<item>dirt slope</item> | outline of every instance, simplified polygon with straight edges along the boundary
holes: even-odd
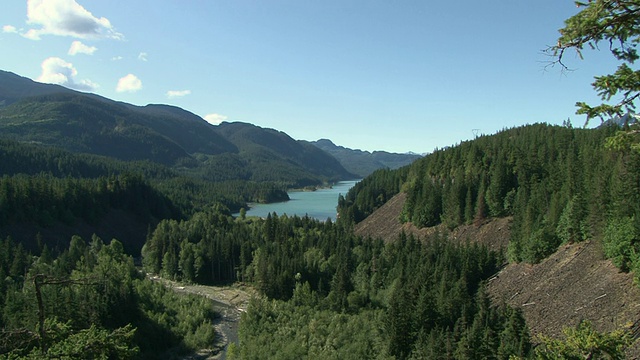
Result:
[[[596,240],[562,246],[556,253],[538,264],[508,264],[489,282],[488,289],[495,304],[506,302],[510,305],[522,309],[533,336],[542,333],[551,336],[560,336],[563,326],[574,326],[583,319],[591,321],[599,331],[609,331],[628,327],[640,320],[640,288],[634,284],[631,274],[622,273],[609,261],[604,258],[601,244]],[[401,230],[423,238],[438,231],[444,232],[448,231],[444,225],[420,230],[410,224],[400,224],[399,217],[407,195],[398,194],[361,223],[357,224],[355,230],[358,235],[382,238],[386,241],[395,241]],[[479,226],[467,225],[454,229],[450,234],[450,239],[478,241],[494,249],[506,248],[510,235],[510,218],[491,220]],[[629,358],[640,359],[640,347],[638,340],[629,352]]]
[[[601,244],[595,240],[562,246],[557,252],[539,264],[509,264],[491,280],[488,287],[491,296],[495,303],[505,302],[512,306],[522,308],[532,335],[543,333],[550,336],[559,336],[563,326],[575,326],[582,320],[590,320],[598,331],[609,331],[630,327],[640,319],[640,288],[634,284],[631,274],[622,273],[609,261],[604,259]],[[637,343],[630,354],[632,358],[640,358]]]
[[[451,231],[444,225],[420,229],[409,223],[402,224],[399,219],[406,200],[406,193],[400,193],[391,199],[367,218],[355,226],[355,233],[360,236],[376,238],[381,238],[386,241],[394,241],[402,231],[420,238],[425,238],[438,232],[443,233],[448,233],[451,239],[462,241],[470,240],[479,242],[487,245],[490,249],[498,251],[501,248],[506,249],[510,234],[510,226],[511,218],[503,218],[485,222],[478,226],[474,225],[467,225],[461,226]]]

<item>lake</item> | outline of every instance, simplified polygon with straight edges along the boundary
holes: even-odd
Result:
[[[302,217],[306,215],[319,220],[324,221],[329,218],[335,222],[336,216],[338,199],[340,194],[345,195],[359,180],[353,181],[345,181],[339,182],[330,188],[324,188],[313,191],[292,191],[288,192],[290,200],[285,202],[266,204],[250,204],[251,208],[247,211],[246,216],[252,216],[265,217],[270,213],[274,212],[279,215],[296,216]]]

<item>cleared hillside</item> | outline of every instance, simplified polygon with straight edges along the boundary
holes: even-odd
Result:
[[[437,232],[449,234],[451,239],[455,239],[459,241],[472,241],[484,244],[493,250],[506,249],[510,234],[510,228],[511,218],[501,218],[488,221],[478,225],[466,225],[460,226],[450,231],[445,225],[441,224],[437,226],[424,228],[420,229],[410,223],[401,223],[399,219],[407,197],[405,193],[399,193],[393,197],[371,215],[355,226],[356,235],[374,238],[381,238],[387,242],[396,240],[399,234],[403,231],[408,235],[411,234],[420,238],[425,238],[434,234]]]
[[[582,320],[590,320],[598,331],[611,331],[630,327],[640,319],[640,288],[634,284],[631,274],[620,272],[610,261],[605,259],[599,241],[586,241],[562,246],[558,251],[538,264],[510,264],[501,271],[490,281],[488,289],[495,303],[505,302],[512,306],[522,308],[533,336],[542,333],[551,336],[559,336],[563,326],[575,326]],[[633,351],[634,358],[640,356],[637,343]]]
[[[488,289],[494,304],[504,303],[522,309],[534,340],[536,335],[560,336],[564,326],[574,326],[582,320],[590,320],[598,331],[610,331],[622,328],[628,328],[640,320],[640,289],[634,282],[631,274],[622,272],[604,257],[601,244],[595,240],[561,246],[555,253],[538,264],[515,263],[507,265],[489,282]],[[395,241],[401,231],[423,238],[440,231],[444,233],[449,231],[444,225],[420,229],[410,224],[403,224],[398,220],[407,196],[401,192],[356,226],[355,230],[358,235]],[[500,218],[478,225],[463,225],[449,232],[450,239],[476,241],[484,244],[493,249],[506,248],[510,235],[511,218]],[[636,344],[629,352],[630,358],[640,358],[640,347]]]

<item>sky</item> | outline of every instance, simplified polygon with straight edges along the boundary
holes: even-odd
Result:
[[[584,125],[585,117],[574,113],[577,100],[595,104],[600,100],[590,86],[594,76],[610,73],[618,65],[607,51],[586,51],[582,60],[572,53],[564,57],[571,71],[549,66],[552,59],[542,51],[556,43],[563,21],[579,11],[572,0],[435,1],[421,0],[186,0],[4,0],[0,17],[0,69],[46,83],[52,83],[138,105],[163,103],[179,106],[217,124],[223,121],[241,121],[285,132],[296,140],[330,139],[336,144],[358,150],[425,153],[508,128],[540,122],[560,124],[569,119],[575,127]]]

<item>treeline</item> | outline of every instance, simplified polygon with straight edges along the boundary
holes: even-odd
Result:
[[[503,263],[502,255],[479,245],[456,245],[439,236],[424,242],[405,236],[390,244],[354,236],[347,226],[305,218],[270,215],[264,220],[235,219],[221,214],[201,213],[186,221],[163,221],[156,229],[143,250],[143,264],[147,270],[185,281],[206,282],[244,281],[252,284],[266,297],[253,303],[241,323],[240,349],[233,349],[245,358],[353,358],[394,357],[399,359],[437,356],[473,359],[484,356],[507,359],[511,354],[526,355],[531,350],[526,325],[520,313],[506,307],[491,307],[482,285]]]
[[[163,165],[147,161],[128,162],[106,157],[88,154],[77,154],[54,147],[22,143],[4,139],[0,139],[0,175],[7,175],[23,174],[34,175],[45,173],[50,174],[56,177],[91,178],[103,177],[115,174],[126,173],[134,173],[142,175],[145,179],[165,179],[177,176],[175,172]]]
[[[58,221],[70,225],[81,219],[89,223],[94,223],[111,209],[125,209],[140,217],[142,221],[152,223],[152,219],[179,218],[180,213],[167,198],[152,187],[139,176],[128,174],[93,179],[87,178],[83,179],[67,177],[59,178],[44,173],[34,176],[20,175],[0,177],[0,228],[9,225],[34,223],[46,227]]]
[[[144,278],[134,265],[132,258],[124,253],[122,244],[115,240],[106,245],[96,236],[88,244],[81,237],[73,236],[67,249],[55,258],[45,248],[40,256],[34,256],[8,238],[0,242],[0,359],[35,359],[50,358],[73,359],[125,359],[140,358],[144,359],[171,358],[200,349],[210,349],[216,335],[212,321],[215,315],[208,300],[200,297],[176,294],[161,284]]]
[[[189,216],[201,211],[204,211],[215,205],[225,207],[231,212],[239,212],[241,208],[247,209],[250,202],[261,203],[269,203],[289,200],[286,183],[231,180],[219,182],[212,182],[196,178],[182,176],[166,180],[152,182],[153,186],[167,196],[185,215]]]
[[[88,154],[77,154],[61,149],[0,139],[0,175],[10,175],[24,174],[33,176],[47,174],[57,178],[95,179],[103,177],[108,178],[125,174],[141,177],[152,186],[164,193],[183,214],[188,215],[201,211],[212,204],[218,203],[228,208],[233,212],[237,212],[249,202],[267,203],[288,200],[287,190],[288,182],[257,182],[244,179],[236,173],[246,165],[241,163],[232,165],[233,161],[220,161],[225,164],[192,168],[196,160],[191,161],[190,167],[180,167],[172,169],[161,164],[145,161],[124,161],[106,157]]]

